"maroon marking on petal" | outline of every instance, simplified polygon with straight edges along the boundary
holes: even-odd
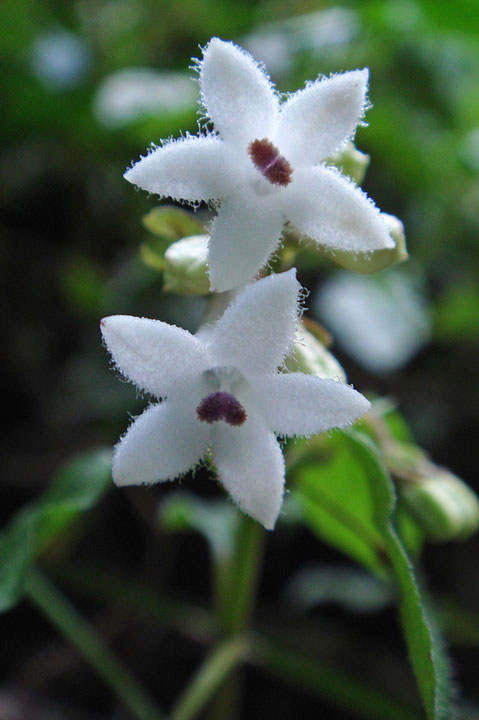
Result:
[[[232,395],[226,392],[219,391],[210,394],[201,401],[196,410],[200,420],[211,424],[216,421],[223,420],[233,426],[240,426],[245,422],[247,415],[245,409],[237,399]]]
[[[249,154],[255,166],[269,182],[276,185],[287,186],[291,181],[291,177],[293,170],[289,162],[281,155],[276,147],[268,139],[264,138],[260,140],[258,139],[252,141],[248,147]]]

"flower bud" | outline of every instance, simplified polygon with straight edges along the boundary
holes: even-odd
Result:
[[[177,241],[170,245],[164,255],[165,266],[163,275],[165,291],[186,295],[205,295],[210,293],[207,268],[208,235],[194,235]]]
[[[420,448],[411,444],[402,444],[389,440],[382,447],[388,467],[397,480],[399,493],[430,540],[438,541],[463,540],[476,531],[479,527],[479,500],[473,491],[459,478],[448,470],[432,463]]]
[[[381,212],[381,216],[388,227],[390,236],[395,241],[396,247],[389,249],[382,249],[369,253],[354,253],[350,252],[325,249],[325,254],[337,264],[345,269],[365,274],[373,274],[402,262],[408,259],[404,229],[402,222],[394,216]]]
[[[436,541],[463,540],[475,532],[479,526],[479,502],[477,497],[471,489],[459,478],[445,469],[435,468],[435,473],[427,477],[423,477],[411,482],[404,482],[401,486],[401,495],[404,499],[430,539]]]
[[[328,158],[327,162],[334,165],[344,174],[348,176],[359,186],[362,182],[369,164],[370,156],[357,150],[354,144],[350,142],[340,151],[334,153]]]
[[[291,354],[286,358],[285,363],[286,369],[290,372],[301,372],[318,376],[322,378],[340,380],[346,383],[346,375],[343,368],[336,359],[327,349],[305,326],[303,322],[299,322],[296,339]]]

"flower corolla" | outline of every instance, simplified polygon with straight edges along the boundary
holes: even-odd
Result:
[[[215,131],[168,141],[150,152],[125,173],[126,180],[152,193],[195,204],[202,201],[217,202],[218,213],[211,225],[208,260],[211,291],[223,292],[248,282],[265,265],[278,246],[285,222],[290,222],[305,236],[326,247],[353,252],[369,252],[395,246],[378,209],[359,188],[336,169],[325,164],[325,160],[352,138],[367,106],[368,69],[358,70],[316,80],[281,102],[266,73],[249,54],[232,43],[213,38],[206,47],[199,65],[201,99],[206,115],[214,125]]]
[[[132,424],[114,449],[113,478],[117,485],[148,484],[176,478],[197,465],[210,449],[219,479],[237,506],[269,529],[273,528],[282,505],[285,473],[284,460],[277,436],[311,435],[352,423],[370,407],[363,396],[344,383],[296,372],[286,373],[281,371],[285,358],[291,350],[298,321],[299,284],[293,269],[279,275],[272,275],[245,287],[234,298],[218,320],[208,324],[195,335],[157,320],[124,316],[109,316],[100,322],[103,338],[117,368],[127,378],[156,399]]]

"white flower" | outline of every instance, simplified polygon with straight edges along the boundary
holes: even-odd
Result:
[[[298,317],[298,284],[294,269],[282,274],[270,276],[244,288],[233,300],[217,323],[195,336],[184,330],[156,320],[126,316],[112,316],[101,321],[103,337],[117,367],[124,376],[162,401],[151,405],[134,421],[114,450],[113,478],[117,485],[146,484],[173,479],[194,467],[210,448],[220,480],[240,509],[258,520],[268,529],[273,528],[282,504],[285,471],[283,456],[276,436],[309,435],[351,423],[368,409],[369,402],[346,384],[299,373],[282,373],[278,371],[292,344]]]
[[[266,73],[258,66],[250,55],[232,43],[213,38],[205,49],[199,75],[202,103],[218,134],[201,134],[167,142],[143,158],[125,173],[125,178],[136,185],[158,195],[192,203],[203,201],[220,201],[218,214],[210,228],[209,267],[211,289],[220,292],[236,287],[248,281],[261,269],[278,246],[285,221],[289,221],[307,236],[328,247],[355,252],[367,252],[395,246],[378,210],[362,191],[335,169],[324,164],[324,160],[352,137],[365,112],[368,70],[358,70],[315,81],[281,102]]]

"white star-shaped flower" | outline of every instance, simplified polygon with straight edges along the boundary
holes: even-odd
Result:
[[[126,316],[112,316],[102,320],[101,328],[104,340],[116,366],[124,376],[161,401],[151,405],[134,421],[114,450],[113,477],[116,485],[147,484],[176,478],[195,466],[210,448],[219,479],[240,509],[255,518],[269,529],[273,528],[282,504],[285,470],[283,456],[276,436],[310,435],[350,424],[368,409],[369,401],[346,384],[301,373],[285,373],[278,371],[292,345],[298,318],[298,292],[300,288],[294,269],[282,274],[270,276],[248,286],[238,293],[219,320],[195,336],[184,330],[156,320]]]
[[[324,165],[325,159],[352,137],[365,112],[368,70],[358,70],[315,81],[281,102],[266,73],[249,54],[232,43],[213,38],[206,47],[199,68],[201,98],[207,115],[214,124],[217,134],[203,134],[172,140],[153,150],[125,173],[125,178],[136,185],[158,195],[192,203],[215,201],[219,203],[218,213],[211,227],[208,258],[211,290],[221,292],[238,286],[250,280],[266,263],[279,244],[284,222],[289,221],[305,235],[330,248],[362,253],[395,246],[380,212],[361,190],[334,168]]]

